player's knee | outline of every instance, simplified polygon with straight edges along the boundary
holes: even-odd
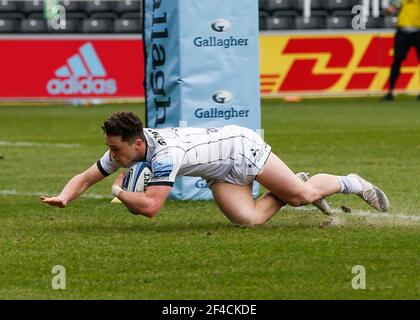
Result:
[[[287,201],[289,205],[296,206],[296,207],[306,205],[312,203],[313,199],[313,195],[311,191],[305,189],[298,193],[297,193],[293,196]]]

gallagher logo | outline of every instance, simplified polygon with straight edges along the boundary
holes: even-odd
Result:
[[[231,22],[225,19],[215,19],[211,24],[211,28],[216,32],[226,32],[231,29]]]
[[[193,42],[195,47],[221,47],[227,49],[234,47],[245,47],[249,46],[250,38],[240,38],[232,36],[227,37],[227,36],[223,37],[222,34],[232,29],[232,25],[230,21],[226,19],[220,18],[211,22],[211,29],[219,35],[209,36],[204,36],[206,37],[201,36],[194,38]]]
[[[212,97],[213,101],[219,104],[226,104],[232,101],[233,97],[233,94],[228,91],[222,90],[220,90],[218,91],[212,95]]]
[[[79,48],[79,52],[68,58],[66,64],[59,68],[55,72],[55,78],[51,79],[47,84],[47,90],[52,95],[58,95],[62,94],[67,95],[114,95],[117,91],[117,84],[115,79],[107,78],[107,73],[92,44],[93,43],[87,43]]]
[[[195,185],[197,189],[204,189],[209,188],[207,181],[203,179],[201,179],[196,181]]]
[[[197,108],[195,112],[195,117],[199,119],[222,119],[229,120],[233,118],[248,118],[250,115],[250,110],[246,110],[241,107],[237,106],[233,106],[226,108],[229,103],[233,101],[233,95],[231,92],[224,90],[219,90],[212,95],[212,100],[221,106],[217,107],[205,108]]]

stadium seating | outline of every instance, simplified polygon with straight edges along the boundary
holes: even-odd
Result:
[[[86,2],[79,1],[75,0],[64,0],[59,4],[61,5],[65,8],[66,12],[70,13],[73,12],[82,12],[85,10],[85,6]]]
[[[335,16],[328,16],[326,19],[326,28],[329,29],[349,29],[353,26],[351,24],[352,22],[352,18],[349,16],[344,16],[336,15],[338,16],[333,15]]]
[[[317,16],[306,17],[298,16],[295,20],[295,25],[296,29],[324,29],[325,27],[325,20],[323,17]]]
[[[4,19],[0,18],[0,33],[15,33],[19,31],[19,24],[20,20],[16,19]]]
[[[141,24],[139,19],[120,18],[122,19],[115,19],[114,22],[114,31],[117,33],[139,33],[141,29]]]
[[[269,17],[267,21],[267,29],[270,30],[285,30],[294,29],[294,20],[292,17],[282,16],[272,16],[274,17]]]
[[[291,10],[295,9],[294,2],[296,0],[267,0],[267,1],[264,8],[263,6],[262,9],[271,12],[278,10]]]
[[[278,30],[301,29],[305,30],[312,29],[352,29],[352,17],[353,19],[352,9],[355,5],[362,4],[363,0],[311,0],[311,6],[310,17],[303,17],[304,9],[304,0],[260,0],[260,30]],[[381,8],[379,17],[369,17],[366,23],[366,29],[389,28],[395,28],[396,24],[396,17],[385,16]],[[293,17],[293,22],[289,19]]]
[[[122,14],[128,12],[140,12],[141,8],[141,1],[129,0],[123,0],[117,2],[115,7],[114,8],[114,9],[117,13]]]
[[[46,22],[44,19],[36,18],[24,18],[26,19],[22,19],[20,25],[20,29],[22,33],[44,33],[48,32],[48,27]]]
[[[83,19],[83,32],[86,33],[112,33],[113,31],[113,21],[112,19],[104,18],[91,18],[87,19]]]
[[[99,12],[110,12],[113,10],[114,4],[113,2],[100,0],[93,0],[91,1],[87,1],[85,5],[85,11],[89,14]]]
[[[19,2],[15,1],[2,0],[1,2],[0,0],[0,13],[15,12],[21,11],[19,9]]]
[[[27,14],[30,14],[36,12],[43,12],[44,8],[44,2],[40,0],[31,0],[27,1],[24,1],[21,3],[22,7],[22,11]]]
[[[142,30],[142,6],[143,0],[56,0],[65,10],[67,23],[64,29],[54,29],[49,26],[44,17],[44,0],[0,0],[0,33],[61,33],[135,33],[140,34]],[[310,17],[304,17],[304,0],[259,0],[259,18],[260,30],[288,30],[295,29],[299,30],[318,29],[351,29],[351,23],[353,16],[351,11],[354,5],[361,4],[363,0],[311,0]],[[380,16],[376,17],[369,16],[366,25],[367,29],[386,28],[396,28],[396,18],[384,15],[381,9]]]
[[[81,22],[81,20],[79,19],[66,19],[66,22],[64,28],[60,28],[56,29],[54,28],[50,28],[50,32],[55,33],[82,33]]]
[[[311,7],[310,5],[311,10],[323,10],[324,8],[322,0],[311,0]],[[293,3],[295,8],[300,11],[303,11],[304,7],[304,0],[294,0]]]
[[[355,3],[354,0],[323,0],[323,7],[326,11],[331,12],[339,10],[344,10],[351,11]]]

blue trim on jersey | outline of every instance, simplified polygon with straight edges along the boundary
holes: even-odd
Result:
[[[156,177],[166,177],[170,176],[170,175],[172,171],[173,170],[168,170],[170,171],[158,171],[153,173],[153,176]]]

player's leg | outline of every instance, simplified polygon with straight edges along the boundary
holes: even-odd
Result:
[[[270,192],[268,192],[255,201],[252,199],[252,184],[248,185],[238,185],[222,182],[212,184],[211,189],[215,200],[221,210],[232,223],[242,225],[261,225],[270,219],[285,203],[278,199],[275,195]]]
[[[293,206],[299,206],[309,204],[327,196],[337,193],[341,190],[341,185],[337,178],[334,176],[326,174],[318,174],[312,177],[305,183],[300,179],[288,168],[286,164],[273,153],[271,153],[261,173],[256,178],[256,180],[282,200]]]
[[[294,206],[298,206],[308,204],[330,195],[338,193],[351,194],[355,194],[359,196],[371,206],[380,211],[387,211],[389,207],[389,202],[384,192],[374,185],[355,174],[351,174],[347,176],[337,176],[329,174],[318,174],[313,176],[304,184],[276,155],[272,153],[269,157],[261,174],[256,177],[257,181],[285,202]]]
[[[331,215],[332,213],[332,209],[329,204],[324,197],[321,199],[311,203],[325,214],[327,215]],[[309,173],[301,172],[300,172],[295,175],[298,177],[303,181],[306,182],[310,179],[309,177]]]
[[[401,66],[406,57],[409,50],[412,45],[412,39],[410,34],[405,32],[397,31],[395,35],[394,46],[394,56],[393,63],[391,67],[390,78],[389,92],[391,96],[395,86],[400,73]]]

